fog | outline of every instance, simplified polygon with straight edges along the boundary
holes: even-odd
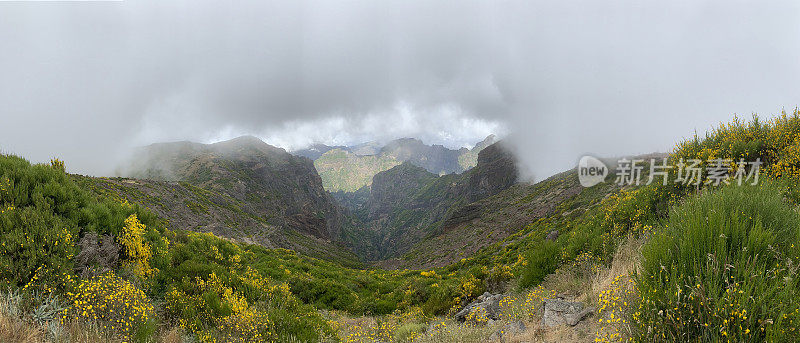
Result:
[[[582,154],[614,155],[669,151],[677,141],[732,118],[735,113],[745,118],[755,113],[768,117],[800,105],[800,3],[793,1],[563,1],[475,2],[385,1],[309,2],[239,1],[234,3],[187,1],[57,2],[0,2],[0,150],[40,162],[56,156],[66,160],[69,172],[107,176],[133,147],[162,141],[189,140],[209,143],[251,133],[274,145],[294,150],[312,143],[347,144],[412,137],[454,148],[473,144],[492,132],[506,137],[536,179],[572,167]]]

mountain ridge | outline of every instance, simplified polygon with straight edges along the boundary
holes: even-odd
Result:
[[[470,149],[465,148],[455,149],[450,149],[438,144],[428,145],[419,139],[413,138],[402,138],[391,141],[378,149],[375,143],[367,143],[353,147],[330,147],[313,162],[323,181],[324,188],[331,192],[343,191],[348,192],[354,192],[363,187],[371,185],[372,177],[381,172],[407,161],[424,168],[433,174],[442,175],[454,173],[462,173],[477,165],[477,156],[480,151],[498,140],[495,135],[490,135]],[[302,150],[293,153],[303,155],[310,155],[310,151]]]

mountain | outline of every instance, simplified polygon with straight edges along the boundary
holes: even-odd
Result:
[[[305,149],[296,150],[291,152],[292,155],[306,157],[312,160],[316,160],[323,154],[328,151],[335,149],[344,149],[344,146],[330,146],[323,144],[314,144],[309,147]]]
[[[458,160],[459,165],[466,170],[477,165],[477,161],[478,155],[482,150],[491,145],[497,142],[497,137],[493,134],[486,137],[483,141],[479,142],[471,149],[464,153],[459,155]]]
[[[323,154],[321,157],[313,162],[321,178],[325,189],[331,192],[341,191],[350,192],[354,192],[363,187],[371,185],[373,175],[402,163],[391,157],[378,154],[361,156],[347,150],[341,149],[333,149]]]
[[[311,160],[289,154],[285,150],[271,146],[254,137],[247,136],[212,144],[182,142],[153,144],[138,151],[129,166],[123,169],[124,175],[133,179],[95,179],[96,187],[112,191],[122,198],[138,201],[149,207],[160,216],[170,221],[172,228],[212,232],[218,235],[271,247],[291,248],[315,256],[333,255],[351,260],[352,255],[333,242],[338,237],[343,221],[341,210],[325,190]]]
[[[496,143],[480,152],[477,166],[462,174],[436,175],[408,161],[375,175],[373,179],[368,198],[361,197],[362,202],[348,202],[349,209],[360,222],[356,226],[343,231],[343,240],[351,246],[359,255],[368,260],[379,260],[395,256],[404,252],[427,236],[435,234],[442,230],[449,217],[471,203],[501,191],[515,184],[518,174],[513,155],[500,144]]]
[[[477,165],[477,155],[481,150],[495,142],[495,136],[491,135],[471,149],[463,148],[456,150],[449,149],[441,145],[426,145],[421,140],[412,138],[405,138],[394,140],[381,147],[374,143],[368,143],[348,148],[331,149],[320,155],[313,163],[322,178],[325,189],[331,192],[343,191],[348,192],[354,192],[363,187],[371,185],[372,177],[378,173],[389,169],[404,162],[409,162],[414,165],[421,167],[434,174],[441,175],[453,173],[461,173]]]

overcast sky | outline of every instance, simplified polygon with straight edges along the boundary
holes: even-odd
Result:
[[[410,136],[452,147],[473,144],[492,132],[508,136],[529,169],[539,177],[572,167],[582,154],[614,155],[669,150],[676,141],[738,115],[748,117],[754,112],[768,117],[800,105],[800,3],[796,1],[501,1],[486,2],[382,1],[315,2],[130,0],[121,2],[0,2],[0,150],[43,162],[56,155],[66,160],[70,172],[107,175],[132,146],[172,140],[216,141],[251,133],[274,145],[295,149],[311,143],[348,144]]]

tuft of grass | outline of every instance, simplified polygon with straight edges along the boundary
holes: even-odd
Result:
[[[558,246],[555,242],[547,240],[541,240],[539,247],[531,250],[527,254],[527,267],[522,271],[522,275],[520,279],[520,287],[527,288],[539,284],[549,274],[554,271],[558,266],[560,255],[560,250]]]
[[[767,183],[757,186],[728,186],[688,199],[682,204],[672,209],[667,223],[643,248],[642,271],[635,279],[640,309],[632,313],[631,321],[635,324],[634,336],[645,341],[793,341],[797,338],[800,308],[797,268],[800,214],[783,198],[786,187],[776,183]]]

